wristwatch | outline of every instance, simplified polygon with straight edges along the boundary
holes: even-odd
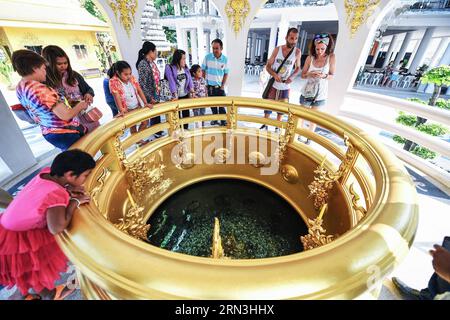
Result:
[[[79,208],[81,204],[81,201],[79,199],[71,197],[69,201],[75,200],[77,203],[77,208]]]

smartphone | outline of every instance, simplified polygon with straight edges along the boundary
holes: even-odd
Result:
[[[450,237],[446,236],[444,239],[442,246],[443,247],[448,250],[450,251]]]

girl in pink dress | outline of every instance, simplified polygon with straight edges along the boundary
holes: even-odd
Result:
[[[60,273],[66,271],[68,260],[57,244],[54,236],[63,231],[69,224],[76,208],[89,201],[89,197],[84,193],[82,186],[87,177],[95,166],[95,161],[90,155],[80,150],[74,150],[64,151],[55,158],[50,168],[45,168],[24,187],[10,204],[4,213],[0,215],[0,284],[10,288],[16,285],[22,295],[26,296],[31,288],[38,294],[45,289],[50,290],[55,289],[55,281],[60,278]],[[61,293],[63,288],[58,288],[57,292]],[[29,294],[26,299],[32,299]],[[34,297],[40,299],[39,295]]]

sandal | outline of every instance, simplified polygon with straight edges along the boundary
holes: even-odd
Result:
[[[42,300],[42,297],[40,295],[36,294],[29,294],[25,296],[24,299],[25,300]]]
[[[75,291],[75,288],[70,289],[65,285],[60,285],[55,288],[56,292],[55,293],[55,298],[54,296],[53,300],[64,300],[64,299]],[[66,290],[63,294],[64,289],[69,289],[67,290]]]

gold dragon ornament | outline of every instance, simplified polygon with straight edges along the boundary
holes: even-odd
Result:
[[[381,0],[345,0],[345,8],[347,15],[347,23],[350,28],[351,35],[352,39],[358,30],[367,20],[372,14],[375,9],[379,4]]]
[[[137,9],[138,5],[137,0],[110,0],[109,5],[113,11],[115,15],[116,19],[120,20],[121,24],[126,31],[130,38],[131,31],[135,22],[135,16]],[[117,17],[120,13],[120,19]]]
[[[250,5],[248,0],[228,0],[225,8],[228,19],[230,20],[236,35],[239,33],[243,26],[246,18],[248,16],[250,9]]]

